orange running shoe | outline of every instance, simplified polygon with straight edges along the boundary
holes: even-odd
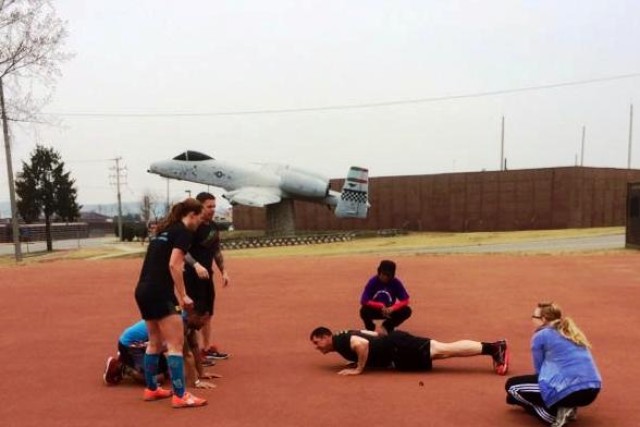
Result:
[[[170,390],[164,389],[158,386],[155,390],[151,390],[145,387],[143,398],[146,401],[153,401],[157,400],[171,397],[174,393]]]
[[[172,404],[173,408],[179,408],[198,407],[203,406],[207,404],[207,400],[205,399],[199,398],[195,396],[190,393],[185,391],[184,395],[181,397],[174,395],[172,398]]]

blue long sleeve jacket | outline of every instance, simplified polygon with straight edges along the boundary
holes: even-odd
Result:
[[[546,406],[550,407],[570,394],[580,390],[592,388],[601,389],[602,380],[592,355],[588,348],[580,346],[562,336],[558,331],[551,327],[545,327],[540,329],[533,335],[531,345],[534,367],[537,375],[542,397]]]

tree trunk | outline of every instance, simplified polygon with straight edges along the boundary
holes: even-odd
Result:
[[[10,137],[8,125],[8,119],[6,113],[2,78],[0,78],[0,113],[2,124],[5,148],[10,201],[14,249],[16,262],[20,262],[22,260],[22,256],[20,239],[18,213],[16,203],[12,161]]]
[[[49,215],[45,213],[45,231],[47,247],[47,252],[52,252],[52,242],[51,223],[51,219]]]

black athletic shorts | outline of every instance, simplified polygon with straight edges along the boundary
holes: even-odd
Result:
[[[212,317],[214,312],[215,290],[212,278],[213,272],[209,271],[210,279],[200,279],[193,268],[186,268],[184,273],[185,287],[188,295],[194,302],[194,307],[196,312],[201,315],[208,312]]]
[[[181,309],[175,296],[175,294],[160,290],[156,291],[149,286],[145,286],[137,285],[135,293],[135,297],[142,319],[147,320],[159,320],[170,315],[181,313]]]
[[[430,351],[430,338],[417,337],[403,331],[396,331],[390,333],[388,337],[391,342],[393,347],[392,354],[392,361],[395,369],[402,371],[427,371],[432,369],[432,363]]]
[[[126,346],[119,341],[118,344],[118,350],[120,354],[120,362],[133,369],[142,375],[144,375],[144,357],[146,350],[146,346]],[[168,367],[166,358],[164,354],[161,354],[159,358],[158,374],[164,374],[168,372]]]

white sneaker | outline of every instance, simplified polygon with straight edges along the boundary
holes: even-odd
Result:
[[[572,417],[575,419],[576,413],[576,409],[569,407],[558,407],[557,414],[555,420],[551,425],[551,427],[562,427],[566,425],[570,421]]]

